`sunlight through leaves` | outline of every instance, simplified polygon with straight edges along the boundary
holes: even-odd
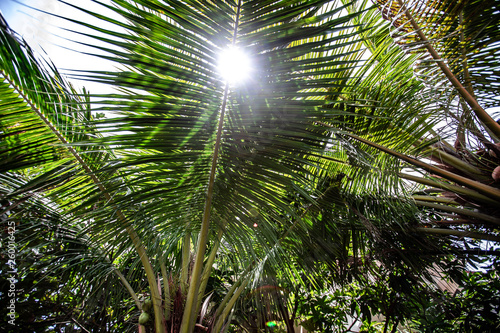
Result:
[[[219,72],[225,80],[233,84],[240,83],[244,81],[249,77],[251,70],[251,62],[249,57],[244,51],[237,47],[231,47],[222,51],[219,56],[218,63],[218,68]]]

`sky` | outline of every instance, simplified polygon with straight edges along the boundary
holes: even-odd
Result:
[[[84,54],[81,52],[96,52],[92,48],[77,44],[74,40],[95,44],[95,41],[67,31],[72,29],[83,33],[82,27],[54,15],[74,18],[102,26],[102,22],[56,0],[0,0],[0,10],[10,27],[26,40],[31,47],[36,52],[46,58],[50,59],[63,74],[70,74],[72,70],[109,70],[112,65],[101,59]],[[77,4],[89,9],[105,12],[102,7],[89,0],[66,0],[67,2]],[[110,92],[110,88],[102,85],[86,82],[85,87],[92,93]],[[74,86],[81,89],[85,85],[82,81],[70,79]]]

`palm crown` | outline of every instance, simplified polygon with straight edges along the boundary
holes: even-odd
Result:
[[[351,258],[404,261],[423,275],[429,262],[418,255],[423,248],[440,250],[455,243],[453,236],[470,236],[497,241],[499,188],[490,175],[498,164],[498,126],[480,105],[495,105],[494,90],[482,76],[466,74],[476,66],[496,66],[485,56],[472,56],[465,66],[450,61],[449,72],[426,60],[427,35],[432,33],[442,57],[494,52],[498,32],[487,21],[480,37],[469,32],[475,17],[463,16],[464,9],[441,4],[450,24],[432,21],[435,3],[422,7],[405,6],[400,2],[379,2],[379,11],[365,3],[346,3],[326,1],[113,1],[113,5],[100,4],[122,17],[119,21],[96,13],[89,13],[117,27],[106,29],[78,22],[94,30],[100,56],[117,63],[120,70],[85,72],[85,79],[115,86],[116,94],[77,93],[52,66],[44,66],[4,23],[2,27],[1,67],[2,195],[11,219],[26,219],[26,211],[39,217],[28,218],[32,230],[61,230],[51,237],[76,248],[45,263],[53,272],[70,272],[74,280],[85,280],[84,295],[93,295],[97,281],[119,281],[135,304],[147,313],[138,292],[143,291],[151,297],[155,331],[190,332],[204,328],[218,332],[228,327],[234,305],[246,287],[257,285],[263,276],[273,276],[297,284],[313,278],[317,265],[326,265],[341,280]],[[244,83],[225,82],[218,69],[220,53],[235,46],[251,57],[252,72]],[[231,271],[230,287],[204,321],[210,298],[206,297],[211,274],[214,268]],[[445,116],[456,120],[455,148],[446,141],[450,138],[436,127]],[[431,245],[423,234],[449,234]],[[433,189],[406,199],[417,188],[413,182]],[[402,172],[404,167],[423,171],[423,177]],[[389,33],[404,33],[396,47]],[[411,28],[401,22],[401,12],[414,24]],[[38,244],[39,239],[30,234],[25,244]],[[127,297],[108,297],[106,302],[120,302]],[[105,119],[96,119],[91,112],[105,112]],[[441,228],[439,223],[458,224],[456,228]],[[423,81],[416,78],[412,67],[415,63]],[[451,106],[461,109],[458,116],[451,115]],[[473,41],[461,50],[465,36]],[[462,81],[466,89],[459,88],[452,80]],[[419,19],[425,20],[425,29],[418,29]],[[379,254],[393,250],[394,257]],[[389,25],[381,17],[394,19]]]

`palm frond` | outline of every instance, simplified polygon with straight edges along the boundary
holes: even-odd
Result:
[[[448,229],[449,238],[434,241],[421,226],[462,203],[471,219],[488,216],[479,226],[487,228],[496,215],[486,194],[499,192],[497,186],[486,183],[493,159],[464,159],[447,144],[448,134],[434,130],[443,117],[452,117],[453,95],[439,95],[415,77],[413,67],[421,58],[419,54],[404,54],[389,38],[390,25],[365,1],[354,3],[335,1],[198,1],[114,0],[112,4],[94,1],[114,13],[113,17],[67,4],[106,23],[94,25],[70,18],[66,19],[89,29],[75,34],[95,39],[95,54],[117,65],[114,71],[76,72],[75,76],[115,87],[115,94],[77,94],[51,66],[48,71],[7,28],[3,27],[0,123],[3,138],[1,167],[21,175],[22,182],[7,192],[14,199],[32,189],[56,205],[68,231],[80,230],[74,237],[100,249],[98,258],[110,257],[106,271],[96,262],[89,271],[100,277],[108,276],[110,267],[117,267],[130,283],[129,291],[150,294],[154,304],[156,332],[173,329],[192,333],[207,288],[222,300],[214,286],[212,269],[226,270],[228,277],[216,286],[227,291],[226,300],[212,311],[221,317],[201,320],[211,328],[224,329],[240,295],[274,277],[284,283],[322,285],[315,269],[327,267],[331,278],[344,283],[363,270],[358,263],[378,259],[387,267],[400,264],[424,275],[430,261],[417,255],[429,249],[444,253],[464,234],[464,227]],[[245,82],[227,83],[219,71],[221,52],[235,46],[250,57],[253,71]],[[424,19],[425,33],[434,36],[445,31],[434,43],[444,50],[454,39],[455,6],[437,9],[450,15],[449,31],[434,24],[434,4],[410,9]],[[422,186],[411,184],[397,176],[409,168],[430,172],[429,177],[405,177],[421,184],[440,186],[442,195],[421,195]],[[454,190],[469,201],[464,204],[457,197],[443,205],[444,191]],[[466,113],[456,118],[472,133],[474,120]],[[399,40],[405,48],[415,46],[411,29]],[[495,46],[486,37],[468,53]],[[94,112],[106,112],[106,119],[92,119],[88,103]],[[285,302],[274,304],[287,319]],[[477,142],[495,151],[484,135]],[[453,74],[459,77],[466,72],[453,64]],[[489,103],[488,86],[478,95]],[[440,207],[421,208],[433,199]],[[470,80],[472,86],[483,87],[479,80]],[[496,240],[495,232],[481,234]],[[396,20],[392,27],[407,29]],[[443,162],[432,166],[427,159]],[[431,228],[436,236],[443,228]],[[482,211],[473,213],[479,203]]]
[[[468,1],[464,2],[446,1],[399,1],[379,1],[380,10],[385,18],[391,21],[393,28],[393,35],[396,40],[405,50],[422,54],[421,60],[416,68],[416,73],[436,91],[436,99],[446,99],[450,101],[459,96],[463,98],[478,117],[498,139],[499,127],[484,110],[490,107],[497,106],[496,88],[489,73],[494,76],[499,67],[496,59],[499,30],[496,24],[498,13],[498,1]]]

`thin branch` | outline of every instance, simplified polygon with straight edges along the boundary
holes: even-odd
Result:
[[[90,331],[86,329],[83,325],[78,322],[75,318],[71,317],[71,320],[77,325],[84,331],[88,333],[92,333]]]
[[[352,332],[351,330],[353,327],[357,322],[359,318],[359,315],[357,315],[355,319],[354,317],[352,324],[350,326],[345,332]]]

